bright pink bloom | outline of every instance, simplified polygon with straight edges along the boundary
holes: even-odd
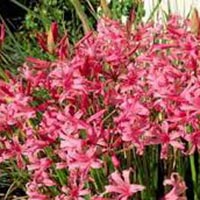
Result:
[[[130,197],[131,197],[136,193],[145,189],[145,187],[141,185],[136,184],[132,184],[130,183],[130,179],[129,174],[130,176],[130,170],[124,170],[122,173],[123,178],[122,178],[120,173],[116,171],[115,172],[111,174],[110,179],[111,184],[107,186],[105,186],[106,190],[105,193],[112,193],[117,194],[116,196],[116,200],[126,200]]]
[[[176,131],[171,131],[170,133],[170,128],[169,124],[165,121],[166,122],[163,122],[160,130],[159,128],[155,126],[151,132],[153,133],[149,134],[150,138],[148,139],[147,139],[146,143],[150,145],[151,144],[161,144],[161,158],[163,159],[167,159],[168,157],[168,152],[171,145],[174,149],[175,149],[183,151],[184,150],[184,146],[180,140],[179,142],[179,139],[181,135],[181,133]]]
[[[42,195],[39,191],[39,188],[37,184],[38,183],[32,182],[30,182],[26,184],[27,191],[26,192],[29,197],[30,200],[47,200],[49,199],[47,195],[43,194]]]
[[[68,182],[68,187],[63,185],[62,190],[65,194],[67,194],[68,199],[66,200],[82,200],[86,199],[83,197],[90,194],[90,190],[85,188],[84,184],[85,178],[86,180],[85,171],[83,174],[81,171],[77,170],[71,170]]]
[[[49,173],[46,172],[42,170],[37,170],[32,174],[33,180],[34,182],[38,184],[38,186],[54,186],[57,184],[49,177]]]
[[[36,35],[38,42],[38,43],[43,50],[51,54],[56,54],[57,57],[61,60],[63,60],[67,58],[68,57],[68,53],[69,43],[67,34],[66,34],[60,39],[58,32],[58,25],[56,22],[52,22],[49,31],[46,33],[40,33]]]
[[[8,159],[15,158],[17,163],[18,168],[24,168],[25,166],[25,161],[23,159],[23,152],[25,148],[24,149],[24,145],[21,145],[17,137],[15,137],[17,136],[13,137],[13,141],[12,142],[6,141],[4,143],[5,147],[4,145],[4,149],[1,155],[1,152],[0,155],[0,162],[4,161]]]
[[[189,142],[190,142],[191,146],[189,150],[188,154],[193,154],[197,148],[197,150],[200,150],[200,131],[197,131],[193,133],[189,133],[185,135],[185,139]]]
[[[69,54],[68,56],[69,44],[68,36],[66,35],[64,36],[63,36],[57,46],[56,51],[57,55],[60,60],[66,60],[64,59],[68,58]]]
[[[120,162],[116,155],[114,153],[111,157],[112,162],[114,167],[116,168],[120,166]]]
[[[185,197],[185,192],[187,188],[184,181],[182,179],[179,175],[178,173],[172,173],[170,179],[166,179],[164,182],[164,185],[171,185],[173,187],[170,192],[169,192],[164,196],[163,200],[187,200],[186,195]]]
[[[79,169],[85,171],[89,170],[91,168],[100,168],[102,164],[102,161],[96,157],[95,152],[96,154],[96,148],[89,147],[91,148],[86,151],[87,152],[68,152],[69,160],[69,161],[68,165],[70,170],[77,169]]]
[[[50,159],[46,158],[42,158],[38,159],[36,158],[33,160],[31,160],[32,164],[30,164],[27,166],[29,171],[36,170],[42,170],[42,171],[47,169],[52,165],[52,161]]]

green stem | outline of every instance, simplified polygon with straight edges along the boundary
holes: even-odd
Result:
[[[103,180],[100,173],[101,173],[100,168],[99,170],[97,169],[92,169],[91,172],[91,174],[95,181],[94,180],[94,185],[97,191],[102,192],[104,191],[104,185]]]
[[[89,22],[86,15],[83,10],[81,4],[79,0],[70,0],[76,11],[78,16],[79,16],[80,19],[82,23],[83,27],[85,33],[89,32],[90,30]]]
[[[137,177],[139,184],[143,185],[144,184],[143,181],[144,177],[143,176],[143,170],[140,170],[143,168],[141,168],[142,166],[140,161],[140,157],[139,159],[138,156],[136,153],[134,147],[132,151],[133,153],[133,159],[137,170],[138,169],[139,169],[137,173]],[[146,195],[145,196],[145,191],[142,191],[141,194],[141,199],[144,200]]]
[[[191,170],[192,178],[194,189],[194,200],[198,200],[197,191],[197,177],[195,165],[194,155],[190,155],[190,158],[189,156]]]

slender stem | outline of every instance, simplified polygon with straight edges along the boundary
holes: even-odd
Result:
[[[88,21],[87,17],[82,8],[82,6],[79,0],[70,0],[76,11],[78,16],[79,16],[80,19],[82,23],[85,34],[86,33],[90,31],[89,21]]]
[[[194,190],[194,200],[198,200],[197,191],[197,177],[195,165],[194,155],[190,155],[190,158],[189,156],[191,170],[192,178]]]
[[[140,159],[136,153],[135,149],[134,147],[132,151],[133,153],[133,159],[135,162],[136,169],[139,169],[137,173],[137,178],[139,182],[139,184],[143,185],[144,184],[143,181],[144,178],[143,175],[142,165],[141,164]],[[144,200],[146,195],[145,196],[145,191],[142,191],[141,194],[141,199]]]

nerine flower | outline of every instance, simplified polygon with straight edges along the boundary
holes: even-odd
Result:
[[[186,195],[185,197],[185,192],[187,188],[185,183],[182,179],[178,173],[172,173],[170,179],[166,179],[164,182],[164,185],[171,185],[173,188],[164,196],[163,200],[187,200]]]
[[[116,200],[126,200],[130,197],[131,197],[136,193],[145,189],[145,187],[141,185],[135,184],[131,184],[130,181],[130,176],[129,178],[130,173],[130,169],[128,170],[124,170],[122,173],[122,177],[120,173],[116,171],[111,174],[110,179],[111,184],[106,186],[105,187],[106,190],[105,193],[112,193],[116,194]]]

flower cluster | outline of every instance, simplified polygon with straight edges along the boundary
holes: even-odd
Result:
[[[199,38],[189,31],[188,21],[183,21],[173,15],[165,25],[156,24],[156,26],[152,23],[143,25],[132,31],[127,31],[126,27],[115,21],[103,18],[99,21],[96,32],[90,32],[75,45],[72,56],[63,56],[61,60],[50,62],[28,57],[26,62],[19,70],[19,75],[14,77],[8,73],[10,82],[0,81],[0,163],[10,161],[15,162],[19,169],[26,170],[29,176],[27,186],[27,193],[30,200],[43,200],[54,199],[58,200],[105,199],[118,199],[125,200],[134,195],[140,195],[135,193],[145,190],[145,186],[131,176],[129,167],[125,168],[123,162],[126,158],[126,150],[131,150],[142,156],[146,148],[153,146],[161,146],[160,158],[165,159],[178,152],[184,155],[193,154],[196,149],[200,150],[200,97]],[[175,186],[164,198],[179,195],[173,181],[164,183]],[[186,186],[182,183],[184,191]],[[103,176],[104,182],[100,181]]]

